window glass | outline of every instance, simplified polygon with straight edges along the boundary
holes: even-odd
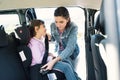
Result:
[[[100,11],[98,11],[96,12],[94,18],[95,16],[94,20],[95,22],[97,18],[100,13]]]
[[[11,33],[15,28],[18,24],[20,24],[18,15],[16,14],[3,14],[1,15],[0,16],[0,25],[3,25],[5,29],[5,30],[7,33]]]

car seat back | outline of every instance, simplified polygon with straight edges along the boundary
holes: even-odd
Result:
[[[22,64],[21,60],[17,51],[17,44],[14,34],[9,34],[9,35],[5,32],[3,28],[5,27],[0,27],[0,80],[26,80],[25,72]]]
[[[29,41],[30,37],[30,34],[28,29],[27,26],[21,26],[15,29],[15,33],[17,34],[18,38],[16,38],[19,44],[18,45],[20,46],[17,47],[19,55],[20,55],[23,65],[26,75],[28,79],[29,80],[30,80],[30,67],[32,59],[32,53],[30,49],[27,45]]]
[[[100,13],[97,17],[94,27],[96,29],[97,33],[91,36],[91,46],[93,58],[94,66],[95,76],[96,80],[107,80],[107,71],[106,66],[100,52],[99,45],[102,40],[106,38],[104,37],[105,31],[103,21],[100,21],[104,19],[101,19],[101,11]]]

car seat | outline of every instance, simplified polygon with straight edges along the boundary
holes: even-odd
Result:
[[[18,41],[19,46],[18,47],[18,51],[22,61],[24,68],[24,69],[26,73],[27,79],[30,80],[30,67],[32,59],[32,53],[30,49],[27,45],[29,41],[30,37],[30,33],[28,29],[29,25],[28,27],[26,26],[23,26],[19,27],[15,29],[15,33],[17,34],[18,38],[16,38],[17,43]],[[55,73],[55,74],[57,78],[57,80],[64,80],[65,79],[65,75],[61,72],[54,70],[52,70],[48,73],[46,74],[54,73]],[[45,56],[42,62],[43,62],[44,65],[46,62],[49,50],[49,46],[48,37],[47,38],[46,36],[45,41],[46,55],[43,56]],[[42,76],[43,80],[47,80],[49,79],[45,76]]]
[[[100,15],[100,13],[97,17],[94,27],[96,31],[96,33],[95,34],[91,36],[91,45],[93,60],[94,64],[95,78],[97,80],[107,80],[107,71],[106,66],[100,52],[99,45],[102,40],[106,38],[104,36],[105,32],[103,24],[100,23],[100,17],[101,19]]]
[[[4,29],[4,26],[0,26],[0,80],[26,80],[26,78],[23,66],[22,67],[22,63],[18,53],[17,52],[17,43],[13,34],[7,34]]]
[[[21,60],[23,64],[24,69],[28,80],[30,80],[30,75],[29,77],[30,73],[30,67],[32,59],[32,53],[30,49],[27,45],[30,38],[30,34],[28,29],[27,26],[21,26],[17,28],[16,27],[15,32],[17,37],[16,38],[17,41],[19,46],[17,48],[19,54],[21,58]]]

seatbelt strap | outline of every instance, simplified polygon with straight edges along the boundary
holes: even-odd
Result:
[[[49,50],[49,45],[48,36],[46,34],[45,39],[45,53],[43,57],[42,64],[43,65],[47,63],[47,61]]]

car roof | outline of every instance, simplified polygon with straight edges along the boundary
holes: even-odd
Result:
[[[66,6],[79,6],[83,8],[85,8],[98,9],[99,11],[102,0],[11,0],[13,1],[9,0],[0,0],[0,10],[14,9],[23,8],[31,8],[35,7],[33,8],[38,7],[51,7]]]

